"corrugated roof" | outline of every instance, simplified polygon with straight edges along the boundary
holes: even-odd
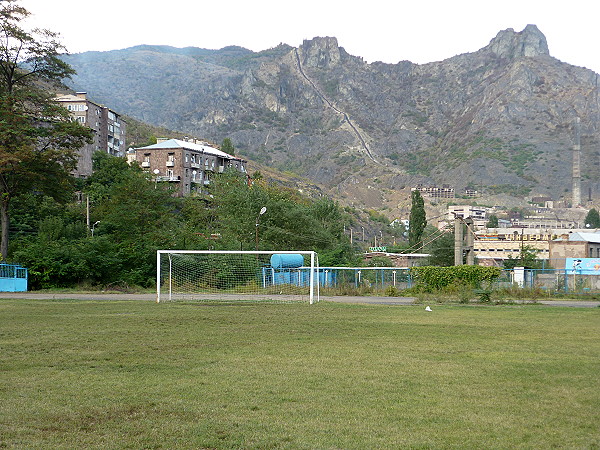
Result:
[[[222,151],[212,147],[176,139],[170,139],[159,143],[144,147],[136,148],[136,150],[170,149],[176,149],[180,148],[197,151],[227,159],[232,159],[241,160],[241,159]]]
[[[584,232],[574,232],[576,233],[571,233],[570,232],[568,241],[583,241],[587,242],[600,243],[600,233]]]

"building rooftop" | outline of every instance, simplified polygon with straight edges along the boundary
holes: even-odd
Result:
[[[600,233],[594,232],[575,232],[569,234],[568,241],[582,241],[594,243],[600,243]]]
[[[208,154],[227,159],[243,160],[242,159],[212,147],[176,139],[170,139],[159,143],[144,147],[136,148],[136,150],[170,149],[177,149],[181,148],[189,150],[199,151]]]

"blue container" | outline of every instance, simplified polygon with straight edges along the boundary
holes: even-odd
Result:
[[[299,254],[273,254],[270,259],[271,267],[275,269],[284,268],[298,268],[304,266],[304,259],[303,255]]]

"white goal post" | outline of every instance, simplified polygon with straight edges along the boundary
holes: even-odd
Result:
[[[181,300],[230,301],[307,301],[311,304],[319,300],[318,275],[318,257],[314,251],[225,251],[203,250],[158,250],[156,258],[157,270],[157,302]]]

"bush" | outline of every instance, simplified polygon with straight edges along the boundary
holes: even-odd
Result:
[[[452,285],[459,286],[464,286],[471,289],[480,287],[485,282],[489,284],[500,276],[502,272],[500,268],[479,266],[463,265],[447,267],[429,266],[414,267],[410,269],[410,273],[415,283],[424,290],[428,292],[445,289]]]

